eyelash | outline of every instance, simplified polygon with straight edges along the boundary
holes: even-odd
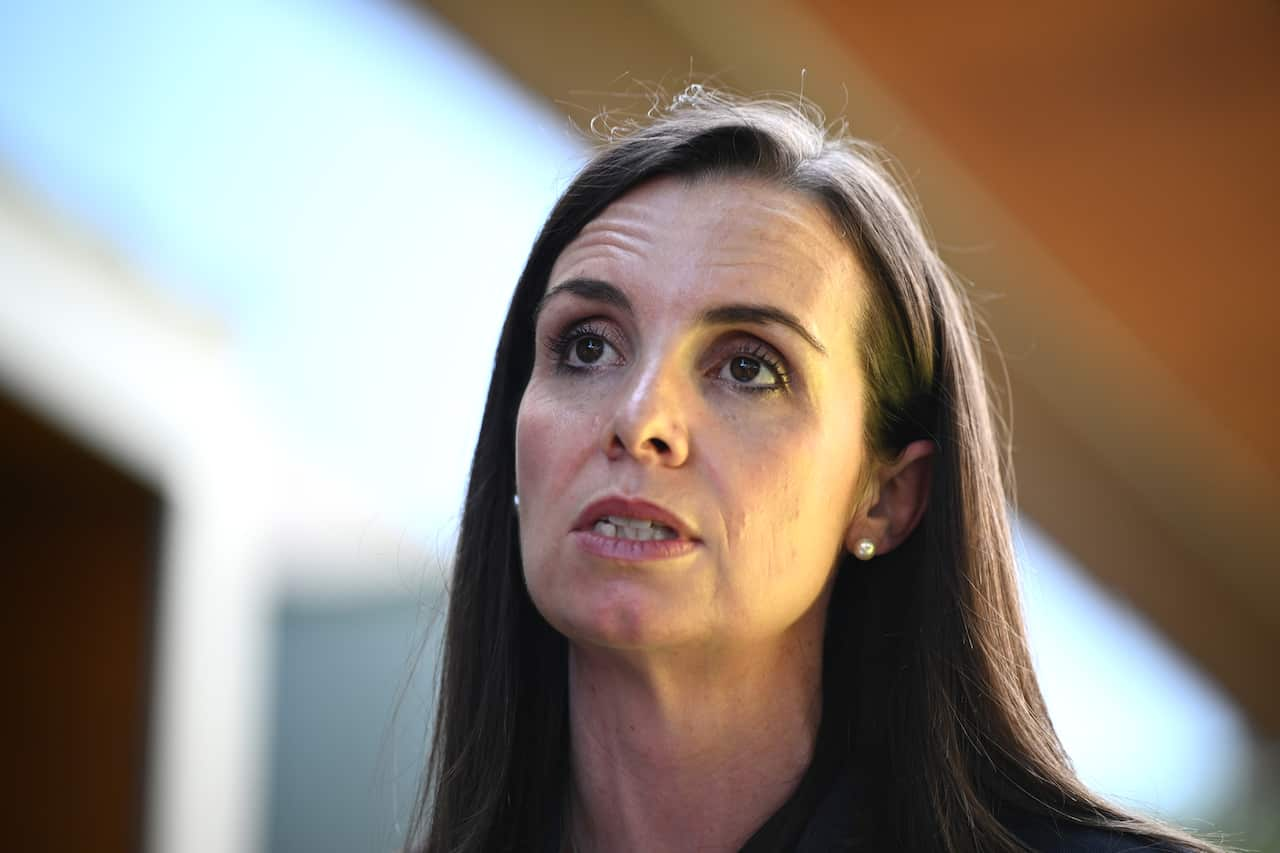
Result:
[[[595,368],[569,364],[568,357],[569,350],[583,337],[597,337],[620,353],[620,347],[612,340],[609,330],[590,321],[585,321],[566,327],[562,332],[549,335],[543,343],[553,360],[557,373],[581,374],[591,371]],[[757,360],[777,378],[777,384],[756,386],[739,383],[729,383],[736,392],[752,394],[768,394],[788,391],[790,384],[790,374],[785,362],[770,349],[758,342],[752,345],[742,344],[735,346],[733,351],[717,363],[717,370],[731,358],[746,357]]]
[[[616,350],[620,349],[611,338],[608,329],[594,325],[590,320],[569,326],[561,333],[549,335],[544,344],[553,359],[557,372],[566,373],[581,373],[590,371],[594,368],[568,364],[568,352],[583,337],[595,337],[603,340]]]
[[[789,390],[790,380],[789,372],[784,362],[769,349],[762,344],[757,343],[752,346],[743,345],[736,348],[727,358],[746,357],[754,359],[770,370],[777,379],[776,385],[768,385],[756,386],[737,383],[731,383],[735,390],[751,394],[783,392]]]

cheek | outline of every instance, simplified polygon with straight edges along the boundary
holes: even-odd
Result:
[[[518,487],[522,496],[528,494],[530,498],[560,491],[572,475],[571,459],[580,457],[589,444],[592,431],[592,415],[579,407],[547,394],[540,383],[531,382],[518,409],[516,427],[516,470]]]
[[[861,460],[859,436],[829,433],[809,420],[738,437],[739,453],[726,457],[736,462],[722,476],[722,498],[724,502],[727,542],[730,552],[756,563],[756,572],[768,578],[783,573],[815,578],[825,577],[833,557],[839,553],[850,514]]]
[[[526,572],[535,575],[559,561],[558,551],[580,508],[576,502],[582,498],[579,480],[593,453],[600,416],[596,408],[551,392],[557,390],[535,380],[530,383],[518,409],[516,424],[516,483],[520,498],[519,521],[520,541]]]
[[[539,406],[527,390],[517,411],[515,445],[517,490],[527,502],[536,491],[538,478],[535,460],[544,459],[549,448],[549,438],[554,429],[544,409]]]
[[[536,602],[542,593],[539,567],[549,562],[551,557],[547,550],[552,546],[550,516],[555,510],[548,505],[547,495],[555,494],[554,480],[556,471],[564,466],[558,464],[557,454],[563,451],[563,444],[557,440],[559,418],[553,406],[549,406],[532,382],[521,401],[516,420],[516,486],[520,499],[518,514],[519,540],[527,585]]]
[[[802,424],[780,421],[769,424],[756,422],[749,431],[735,431],[729,438],[727,451],[721,457],[727,465],[721,469],[721,505],[724,511],[728,547],[732,552],[748,558],[767,558],[770,563],[785,561],[795,556],[795,538],[805,533],[797,528],[804,519],[804,502],[812,483],[806,448],[810,438]]]

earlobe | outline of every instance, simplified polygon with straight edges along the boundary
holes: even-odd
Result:
[[[906,446],[893,461],[882,466],[877,473],[870,506],[853,520],[846,533],[845,547],[857,557],[865,560],[891,551],[907,538],[919,523],[928,504],[931,487],[934,443],[928,440],[918,440]]]

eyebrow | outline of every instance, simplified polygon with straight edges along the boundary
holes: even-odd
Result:
[[[720,325],[745,323],[756,325],[780,325],[792,330],[822,355],[826,355],[827,351],[816,337],[792,314],[775,306],[751,304],[730,304],[711,308],[705,311],[700,319],[703,324]]]
[[[775,306],[743,303],[735,303],[708,308],[699,318],[701,325],[727,325],[744,323],[754,325],[781,325],[793,331],[818,352],[826,356],[827,351],[821,343],[793,314]],[[630,300],[620,289],[610,283],[595,279],[583,278],[574,278],[565,281],[548,290],[539,301],[534,312],[535,323],[549,301],[558,294],[565,292],[587,300],[611,305],[629,313],[634,313]]]
[[[620,289],[610,283],[595,279],[583,278],[574,278],[565,281],[548,290],[538,302],[533,315],[535,323],[549,301],[558,294],[563,292],[575,295],[581,298],[614,306],[628,313],[634,313],[630,300]]]

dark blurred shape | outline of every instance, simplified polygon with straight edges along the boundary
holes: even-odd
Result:
[[[157,547],[162,501],[157,493],[87,449],[0,391],[0,554],[6,591],[0,606],[0,669],[5,675],[2,729],[7,745],[6,777],[16,790],[2,797],[5,849],[51,851],[134,851],[142,847],[146,731],[150,701],[153,620],[156,602]]]

